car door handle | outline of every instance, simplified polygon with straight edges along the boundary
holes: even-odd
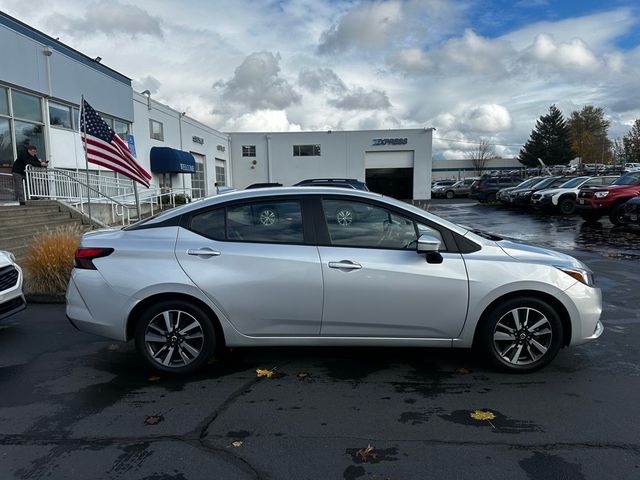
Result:
[[[346,270],[355,270],[360,269],[363,267],[359,264],[348,260],[341,260],[343,261],[335,262],[328,262],[329,269],[330,268]]]
[[[188,255],[197,256],[207,257],[216,256],[220,256],[221,252],[212,249],[207,247],[200,249],[188,249],[187,252]]]

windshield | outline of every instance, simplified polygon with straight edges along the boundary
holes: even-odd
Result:
[[[576,177],[566,182],[561,185],[561,188],[573,188],[577,187],[590,178],[591,177]]]
[[[534,185],[542,179],[540,177],[536,177],[527,180],[518,185],[517,188],[526,188]]]
[[[548,177],[541,180],[534,184],[531,188],[537,189],[541,189],[546,187],[552,184],[558,178],[554,177]]]
[[[612,185],[640,185],[640,172],[632,172],[622,176],[612,183]]]

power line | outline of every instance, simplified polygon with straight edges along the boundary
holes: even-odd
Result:
[[[480,145],[480,142],[477,142],[465,140],[460,140],[437,137],[434,136],[433,139],[438,140],[442,140],[450,142],[463,143],[469,144]],[[521,147],[524,145],[522,144],[505,144],[490,142],[488,142],[489,144],[497,146],[502,146],[511,147],[509,146],[517,147]]]

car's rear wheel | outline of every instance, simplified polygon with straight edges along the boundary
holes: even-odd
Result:
[[[495,367],[502,370],[515,373],[528,373],[539,369],[550,363],[557,354],[561,346],[563,333],[562,324],[557,312],[547,303],[536,298],[520,297],[503,302],[490,311],[479,327],[477,345],[487,360]]]
[[[445,195],[447,199],[453,199],[455,195],[453,191],[452,190],[448,190]]]
[[[614,206],[611,210],[609,214],[609,218],[611,222],[615,225],[626,225],[627,221],[624,215],[625,211],[624,206],[624,202]]]
[[[164,373],[179,374],[185,374],[193,372],[201,368],[214,353],[216,345],[216,335],[212,324],[206,313],[196,306],[180,300],[170,300],[161,302],[152,306],[141,315],[136,325],[135,334],[135,341],[138,352],[144,359],[149,366]]]
[[[565,197],[560,200],[559,204],[559,208],[560,212],[564,215],[570,215],[574,213],[575,209],[575,201],[573,198],[569,197]]]

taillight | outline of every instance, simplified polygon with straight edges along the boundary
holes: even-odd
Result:
[[[476,186],[477,191],[478,190],[482,190],[486,188],[486,185],[481,183]]]
[[[82,269],[88,269],[97,270],[93,262],[94,259],[107,256],[111,254],[115,250],[112,248],[97,248],[93,247],[83,248],[81,247],[76,250],[74,260],[74,264],[75,268]]]

